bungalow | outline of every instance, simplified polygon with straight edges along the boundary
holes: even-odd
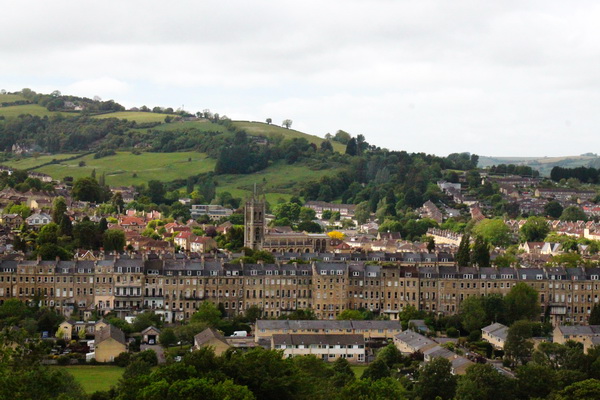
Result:
[[[27,226],[28,225],[33,228],[38,228],[38,229],[52,222],[52,219],[50,215],[46,213],[34,213],[26,219]]]

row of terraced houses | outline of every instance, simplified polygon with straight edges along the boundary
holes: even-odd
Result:
[[[201,259],[152,259],[117,257],[98,261],[73,261],[5,260],[0,263],[0,301],[12,298],[33,301],[56,308],[68,316],[87,318],[94,310],[102,313],[114,311],[121,316],[131,315],[149,309],[163,315],[167,322],[188,319],[203,301],[220,302],[229,315],[240,313],[252,306],[259,306],[267,317],[276,317],[298,309],[312,308],[320,319],[334,319],[342,310],[365,308],[397,320],[399,312],[407,305],[440,314],[452,314],[459,311],[461,301],[470,296],[483,296],[496,293],[504,295],[518,282],[526,282],[538,291],[542,308],[539,315],[549,314],[554,324],[574,323],[584,325],[600,293],[600,268],[495,268],[457,267],[448,263],[422,264],[411,262],[389,262],[379,265],[355,261],[272,264],[231,264],[224,261],[205,261]]]

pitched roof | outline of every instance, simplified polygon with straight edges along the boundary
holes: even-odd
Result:
[[[359,334],[273,334],[272,339],[274,345],[307,345],[316,344],[339,345],[364,345],[364,336]]]
[[[194,336],[194,344],[197,346],[201,346],[213,339],[216,339],[228,345],[229,345],[226,340],[224,336],[213,328],[208,328]]]
[[[110,324],[103,328],[98,332],[97,331],[95,338],[95,343],[98,344],[110,338],[111,338],[120,343],[124,345],[126,344],[125,335],[123,331],[113,325]]]

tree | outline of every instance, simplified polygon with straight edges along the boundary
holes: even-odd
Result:
[[[486,314],[483,302],[485,300],[481,297],[475,296],[471,296],[464,299],[460,304],[460,309],[459,313],[464,329],[470,332],[479,330],[487,324]]]
[[[368,201],[367,203],[367,200],[356,205],[355,212],[355,217],[358,223],[359,224],[363,224],[367,222],[370,218],[371,214],[371,212]]]
[[[376,359],[375,361],[368,365],[368,366],[363,373],[361,379],[366,380],[364,379],[369,379],[374,381],[391,376],[390,375],[390,370],[384,361],[380,359]]]
[[[117,192],[112,196],[111,200],[111,204],[119,213],[124,211],[124,206],[125,206],[121,192]]]
[[[521,227],[520,232],[520,237],[523,242],[538,242],[543,241],[550,231],[550,228],[545,218],[543,217],[532,216],[527,219],[525,224]]]
[[[477,236],[473,245],[471,256],[471,263],[477,265],[481,268],[482,267],[490,267],[490,253],[488,244],[482,236]]]
[[[346,146],[346,149],[345,154],[347,154],[351,156],[356,156],[358,153],[357,145],[356,140],[355,138],[351,138],[348,142]]]
[[[467,368],[466,373],[459,379],[456,391],[456,400],[508,400],[513,399],[513,389],[514,385],[511,379],[501,374],[490,364],[473,364]]]
[[[346,144],[350,141],[351,137],[352,136],[348,133],[342,130],[338,130],[332,139],[333,140],[338,142],[342,144]]]
[[[468,234],[464,234],[459,245],[457,254],[456,259],[458,266],[465,267],[469,265],[471,256],[470,253],[470,237]]]
[[[588,325],[600,325],[600,305],[597,303],[595,303],[591,311],[588,323],[590,324]]]
[[[435,400],[439,398],[443,400],[451,399],[454,397],[457,383],[456,378],[452,373],[452,365],[450,361],[445,358],[438,357],[426,364],[420,369],[419,378],[415,386],[415,393],[423,400]]]
[[[500,219],[484,219],[476,224],[473,230],[473,235],[480,236],[493,246],[506,246],[511,243],[510,228]]]
[[[65,199],[63,196],[59,196],[54,199],[52,211],[52,219],[56,224],[60,225],[63,218],[67,210],[67,207]]]
[[[338,315],[336,319],[339,320],[364,320],[365,318],[364,314],[360,311],[359,310],[345,309]]]
[[[585,213],[579,207],[575,206],[570,206],[566,208],[565,208],[560,217],[561,222],[562,221],[569,221],[573,222],[578,221],[587,221],[587,217]]]
[[[293,122],[291,119],[285,119],[284,121],[283,119],[282,126],[283,126],[287,129],[289,129],[291,126]]]
[[[176,343],[177,342],[177,338],[173,329],[171,328],[166,328],[162,330],[160,334],[159,339],[160,344],[164,347],[168,347]]]
[[[433,237],[429,237],[427,245],[427,249],[429,253],[433,252],[435,249],[435,241]]]
[[[95,179],[91,177],[84,177],[79,179],[74,183],[72,191],[72,195],[76,200],[94,202],[101,203],[104,197],[103,192],[99,185]]]
[[[566,388],[559,392],[558,398],[562,400],[594,400],[600,398],[600,380],[594,379],[588,379],[583,381],[574,383]]]
[[[165,191],[164,184],[157,180],[150,180],[148,183],[148,195],[153,203],[160,204],[164,202]]]
[[[78,336],[80,340],[85,340],[86,338],[86,332],[84,327],[80,328],[80,329],[78,333]]]
[[[126,241],[125,234],[123,231],[115,229],[109,229],[104,232],[103,239],[104,250],[108,252],[116,251],[121,252],[126,245]]]
[[[37,241],[38,245],[49,244],[57,244],[58,238],[59,227],[56,223],[52,222],[42,227],[38,236]]]
[[[356,379],[355,375],[349,363],[346,358],[338,357],[331,367],[334,373],[331,379],[332,384],[337,388],[341,388],[355,381]]]
[[[512,365],[517,365],[518,363],[525,364],[531,357],[533,349],[533,342],[530,340],[533,336],[532,322],[526,320],[522,320],[513,323],[508,330],[506,342],[504,347],[505,355]]]
[[[543,399],[548,398],[550,394],[556,387],[556,375],[553,369],[544,365],[540,365],[534,362],[530,362],[517,368],[516,372],[517,382],[517,392],[522,399],[536,398]]]
[[[520,282],[513,286],[504,299],[507,321],[510,323],[523,319],[534,320],[538,320],[541,314],[541,310],[537,291],[527,284],[523,282]]]
[[[404,400],[408,399],[406,391],[400,382],[393,378],[388,377],[377,380],[357,380],[343,388],[339,397],[340,400]]]
[[[554,218],[558,218],[562,215],[563,211],[563,207],[562,206],[559,202],[554,200],[547,203],[544,207],[544,213],[548,216]]]
[[[203,301],[196,312],[191,316],[191,323],[204,323],[211,327],[216,327],[220,323],[222,314],[221,312],[215,304],[209,301]]]
[[[266,121],[266,123],[270,125],[272,122],[272,118],[267,118]]]

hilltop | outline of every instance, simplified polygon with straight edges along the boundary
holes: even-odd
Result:
[[[4,150],[2,164],[19,169],[33,170],[61,179],[68,176],[77,179],[94,173],[104,175],[106,183],[113,186],[141,185],[153,180],[176,182],[190,176],[214,172],[223,148],[231,147],[234,152],[243,153],[253,148],[252,154],[264,154],[261,160],[250,159],[236,171],[223,170],[215,175],[218,193],[226,191],[243,198],[255,183],[261,185],[270,200],[289,199],[296,185],[338,173],[343,167],[342,163],[332,160],[324,153],[309,163],[307,158],[314,158],[323,147],[329,145],[334,153],[344,153],[347,145],[310,134],[268,123],[251,121],[233,121],[206,111],[193,114],[183,111],[157,107],[150,109],[144,106],[128,110],[113,101],[93,100],[58,94],[44,95],[26,92],[0,95],[0,122],[12,121],[10,125],[0,124],[0,149]],[[247,149],[234,149],[240,139],[247,140]],[[245,158],[236,153],[233,163]]]
[[[600,156],[590,155],[569,156],[549,157],[500,157],[480,156],[478,167],[483,168],[503,164],[525,165],[530,167],[539,171],[540,175],[548,177],[553,167],[557,166],[565,168],[574,168],[583,166],[588,167],[596,167],[600,166]]]

